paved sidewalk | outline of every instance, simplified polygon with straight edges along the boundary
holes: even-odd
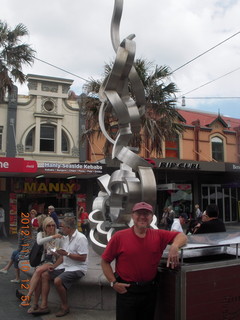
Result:
[[[25,308],[19,308],[19,301],[15,295],[16,289],[19,289],[19,284],[11,283],[10,280],[14,278],[15,274],[14,272],[14,268],[12,267],[7,274],[0,273],[0,319],[15,320],[37,319],[42,320],[56,320],[55,314],[58,310],[57,303],[50,303],[49,306],[51,313],[47,315],[41,316],[36,317],[32,315],[28,315]],[[70,308],[70,313],[62,318],[65,320],[80,320],[115,320],[115,310],[106,311],[100,310],[84,309],[74,307],[76,308]],[[6,265],[10,257],[12,252],[17,246],[17,236],[12,236],[5,240],[0,239],[0,269]],[[89,268],[101,269],[100,264],[100,258],[90,247],[89,264]]]

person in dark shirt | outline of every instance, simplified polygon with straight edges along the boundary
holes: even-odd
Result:
[[[50,205],[49,207],[48,205],[48,213],[51,218],[53,218],[54,222],[55,221],[57,229],[59,229],[59,222],[57,214],[55,211],[55,210],[54,206]]]
[[[220,232],[225,232],[226,230],[225,226],[222,220],[218,218],[219,214],[219,211],[217,205],[213,204],[211,204],[207,206],[206,210],[202,216],[202,220],[205,221],[201,223],[194,233],[195,234],[211,233]]]

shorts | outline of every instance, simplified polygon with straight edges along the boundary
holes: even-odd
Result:
[[[61,279],[62,281],[63,286],[68,290],[76,280],[81,278],[85,275],[84,274],[83,272],[79,270],[73,271],[65,271],[65,269],[56,269],[50,272],[49,272],[51,281],[57,277]]]
[[[16,250],[12,252],[11,259],[13,261],[14,265],[15,268],[18,269],[19,257],[20,251]]]

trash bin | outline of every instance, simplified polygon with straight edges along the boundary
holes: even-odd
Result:
[[[167,254],[167,250],[164,252],[162,261],[159,267],[160,279],[155,319],[168,320],[215,320],[240,319],[240,262],[238,248],[240,241],[240,232],[225,232],[200,235],[193,235],[188,237],[188,243],[185,247],[181,249],[181,263],[178,269],[172,270],[166,267]]]

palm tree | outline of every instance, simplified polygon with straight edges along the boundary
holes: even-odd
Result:
[[[165,140],[172,140],[184,130],[183,124],[175,122],[179,115],[175,107],[176,103],[176,97],[177,87],[170,79],[171,74],[170,69],[166,66],[154,66],[154,64],[143,59],[137,59],[135,63],[135,67],[138,74],[142,81],[145,91],[145,96],[147,102],[145,112],[141,118],[142,124],[142,134],[133,135],[129,145],[132,147],[136,147],[139,149],[144,146],[148,151],[149,154],[154,151],[158,157],[162,154],[162,142]],[[99,137],[101,133],[98,122],[98,113],[101,103],[95,95],[94,97],[88,97],[86,105],[87,109],[86,119],[88,124],[85,134],[82,137],[82,139],[90,138],[96,132]],[[116,126],[117,119],[114,118],[110,111],[105,118],[105,127],[111,137],[112,133],[112,128]],[[98,93],[102,81],[91,79],[90,84],[92,88],[92,92]],[[106,141],[104,151],[105,156],[109,155],[111,151],[111,146],[107,139]],[[113,64],[105,64],[104,74],[105,78],[110,72]],[[129,90],[132,97],[134,99],[131,88],[131,83],[129,83]]]
[[[19,81],[21,84],[25,82],[26,78],[22,71],[23,64],[31,65],[33,63],[35,55],[35,51],[27,44],[21,42],[21,37],[28,35],[28,31],[26,27],[21,23],[16,26],[13,30],[10,29],[7,23],[0,20],[0,102],[3,101],[6,92],[11,92],[13,85],[13,81]]]

